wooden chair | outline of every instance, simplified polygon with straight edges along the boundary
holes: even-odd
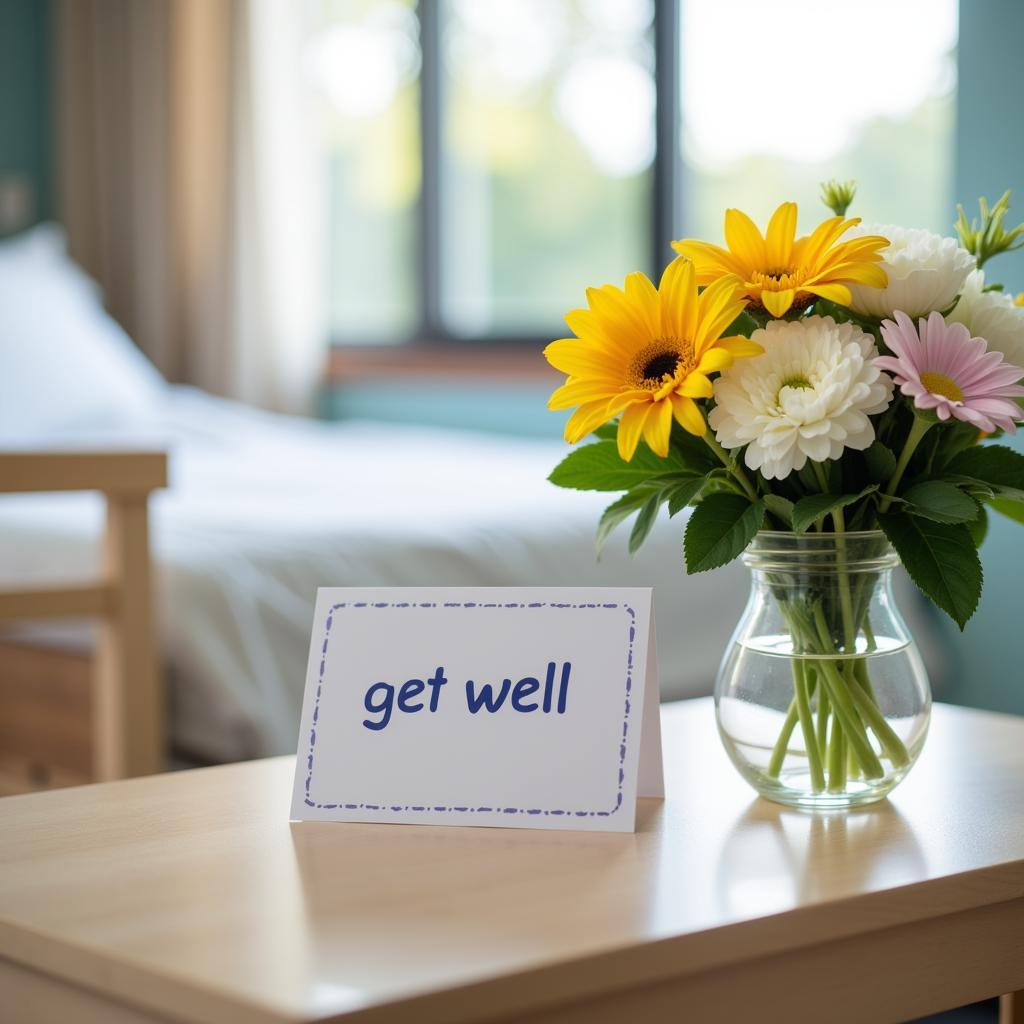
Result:
[[[0,493],[100,490],[107,501],[101,578],[92,584],[0,591],[0,621],[89,617],[99,620],[98,644],[88,673],[80,656],[5,642],[0,658],[0,756],[4,774],[0,787],[7,791],[78,781],[83,768],[91,780],[108,780],[163,771],[165,764],[164,695],[155,640],[148,530],[148,496],[167,483],[166,454],[145,452],[103,453],[0,453]]]

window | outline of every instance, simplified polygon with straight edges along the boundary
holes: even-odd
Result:
[[[456,0],[306,0],[305,68],[318,95],[321,146],[329,184],[329,300],[331,337],[337,344],[399,344],[407,342],[538,342],[559,335],[564,311],[582,302],[584,285],[617,282],[635,268],[656,276],[672,256],[668,241],[686,235],[720,241],[725,205],[741,206],[762,224],[781,198],[798,200],[804,230],[826,214],[817,197],[820,179],[856,177],[861,186],[854,212],[874,221],[894,220],[947,231],[950,223],[957,0],[864,0],[854,16],[846,5],[792,0]]]

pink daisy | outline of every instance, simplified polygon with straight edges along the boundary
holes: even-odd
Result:
[[[951,416],[989,433],[999,428],[1015,434],[1015,422],[1024,419],[1024,410],[1012,398],[1024,395],[1024,388],[1017,383],[1024,377],[1024,369],[1008,364],[1000,352],[988,350],[984,338],[972,338],[967,328],[959,323],[947,324],[938,311],[920,319],[918,330],[905,312],[895,311],[895,322],[886,319],[881,326],[882,338],[893,355],[876,357],[875,365],[892,373],[903,394],[911,398],[917,408],[933,410],[940,420],[948,420]]]

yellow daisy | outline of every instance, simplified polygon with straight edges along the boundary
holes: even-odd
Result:
[[[706,420],[694,400],[713,396],[709,375],[730,366],[735,357],[759,354],[762,348],[742,337],[720,337],[746,306],[739,279],[723,276],[699,294],[694,266],[688,259],[677,258],[666,269],[657,289],[642,272],[628,275],[624,291],[611,285],[587,290],[589,309],[572,310],[565,319],[577,337],[555,340],[543,352],[552,366],[568,375],[568,381],[553,393],[548,405],[552,410],[578,407],[567,423],[564,438],[572,444],[621,413],[617,435],[619,452],[624,460],[631,460],[642,435],[656,454],[667,456],[673,417],[693,435],[704,436]]]
[[[797,203],[789,202],[780,205],[771,217],[765,237],[748,216],[737,209],[727,209],[725,216],[725,249],[702,241],[690,239],[673,242],[673,249],[695,262],[698,284],[707,285],[727,274],[738,276],[753,308],[762,308],[776,318],[784,316],[792,307],[805,308],[817,296],[844,305],[850,304],[851,296],[847,283],[855,283],[881,288],[887,285],[887,275],[879,264],[890,241],[879,235],[866,235],[838,243],[840,236],[860,222],[859,218],[834,217],[823,222],[810,235],[795,239],[797,220]]]

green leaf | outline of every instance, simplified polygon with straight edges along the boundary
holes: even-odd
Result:
[[[934,457],[932,465],[940,469],[948,464],[953,457],[964,450],[973,448],[978,445],[978,432],[977,428],[967,423],[951,420],[942,425],[940,430],[930,432],[929,437],[935,438]]]
[[[986,444],[967,449],[954,456],[945,467],[945,472],[970,478],[989,486],[996,496],[1024,502],[1024,456],[1005,446]]]
[[[696,475],[705,475],[712,470],[722,465],[704,440],[691,434],[674,421],[672,426],[671,441],[671,449],[682,461],[684,469]]]
[[[708,481],[708,477],[690,477],[670,488],[667,492],[669,517],[673,517],[692,502],[703,490]]]
[[[628,544],[629,554],[635,554],[650,532],[656,520],[658,511],[664,498],[664,492],[659,490],[652,494],[646,503],[642,506],[631,533]]]
[[[994,497],[995,491],[992,486],[974,478],[961,475],[943,474],[941,479],[958,487],[976,498],[988,499]],[[895,497],[894,500],[902,500]]]
[[[708,496],[699,503],[688,521],[684,541],[685,558],[688,574],[703,572],[728,563],[738,556],[748,545],[760,528],[766,511],[763,502],[752,503],[744,496],[728,493],[716,493]]]
[[[765,495],[762,499],[768,512],[780,520],[788,527],[792,528],[792,520],[794,508],[794,503],[790,500],[780,495],[770,493]]]
[[[550,474],[549,480],[558,486],[582,490],[614,491],[627,490],[644,482],[656,475],[684,471],[685,467],[679,455],[670,451],[666,458],[660,457],[643,444],[638,447],[632,460],[627,462],[619,455],[616,442],[609,440],[585,444],[571,452]]]
[[[890,480],[895,472],[897,463],[896,456],[887,446],[876,439],[864,453],[868,477],[870,481],[881,485]]]
[[[841,495],[823,494],[812,494],[800,499],[794,506],[792,521],[792,527],[795,533],[803,533],[814,523],[825,516],[854,503],[877,489],[877,484],[873,484],[856,494]]]
[[[940,480],[927,480],[913,485],[902,494],[905,505],[905,511],[910,514],[927,518],[940,523],[955,523],[972,521],[978,517],[979,506],[977,502],[951,483]]]
[[[977,607],[982,587],[982,567],[969,530],[965,525],[941,523],[899,512],[879,514],[879,523],[896,550],[911,577],[924,594],[949,615],[962,629]]]
[[[1024,524],[1024,502],[1003,498],[992,498],[987,502],[990,506],[1003,515],[1019,523]]]
[[[607,541],[614,529],[647,503],[652,494],[650,488],[641,488],[627,493],[607,507],[600,518],[595,543],[597,555],[599,558]]]
[[[601,440],[617,440],[618,423],[614,421],[603,424],[591,432],[593,436]]]
[[[976,502],[977,506],[977,517],[966,524],[976,548],[980,548],[987,535],[988,527],[988,517],[987,510],[980,502]]]

